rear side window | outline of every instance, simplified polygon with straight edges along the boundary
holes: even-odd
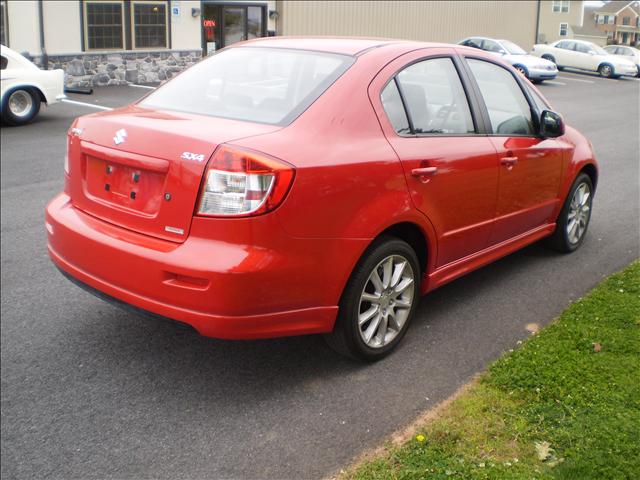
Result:
[[[497,42],[488,39],[484,39],[482,43],[482,48],[487,51],[497,53],[503,53],[504,51]]]
[[[487,108],[493,133],[503,135],[532,135],[534,130],[530,105],[512,74],[504,68],[492,63],[475,59],[467,59],[468,63],[480,89],[485,104]]]
[[[381,94],[381,102],[390,121],[396,132],[400,134],[406,134],[410,133],[409,123],[406,114],[395,80],[391,80]]]
[[[351,56],[302,50],[254,47],[226,49],[202,61],[152,93],[140,102],[141,106],[247,121],[279,125],[289,124],[318,98],[328,87],[354,63],[355,59]]]
[[[396,77],[406,105],[415,133],[420,134],[461,134],[474,133],[475,129],[467,99],[455,66],[451,58],[436,58],[422,61],[414,64],[401,71]]]

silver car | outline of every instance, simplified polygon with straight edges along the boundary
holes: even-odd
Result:
[[[530,55],[520,47],[511,41],[502,39],[494,39],[483,37],[470,37],[458,42],[458,44],[483,50],[497,55],[510,64],[523,75],[534,83],[540,83],[545,80],[553,80],[557,75],[558,71],[556,65],[552,62]]]
[[[636,66],[638,70],[637,77],[640,77],[640,50],[629,46],[621,45],[611,45],[604,48],[607,53],[614,55],[618,55],[622,56],[628,60],[632,61]]]

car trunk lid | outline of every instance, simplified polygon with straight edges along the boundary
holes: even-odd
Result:
[[[75,127],[80,132],[80,141],[71,143],[69,153],[72,169],[70,192],[74,206],[98,218],[137,232],[181,243],[187,238],[200,188],[201,180],[209,158],[219,144],[247,137],[275,131],[280,127],[183,113],[144,109],[134,106],[81,118]]]

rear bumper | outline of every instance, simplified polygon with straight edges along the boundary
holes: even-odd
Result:
[[[343,271],[336,271],[331,279],[307,270],[332,259],[314,257],[314,251],[327,250],[358,258],[358,252],[367,245],[363,242],[347,241],[338,245],[316,245],[317,240],[293,240],[284,253],[259,247],[205,239],[192,235],[183,243],[179,244],[138,234],[97,219],[75,208],[66,194],[61,194],[51,201],[46,210],[49,255],[58,268],[85,285],[119,301],[160,316],[188,324],[205,336],[229,339],[249,339],[330,332],[336,319],[339,295],[353,265],[346,261]]]

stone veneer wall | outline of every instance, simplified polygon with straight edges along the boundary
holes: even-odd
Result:
[[[170,51],[134,51],[103,53],[93,53],[87,52],[79,54],[61,55],[49,55],[48,62],[48,69],[65,69],[65,87],[87,87],[113,85],[125,85],[129,83],[142,84],[156,84],[171,77],[200,60],[202,55],[202,50],[172,50]],[[39,66],[43,66],[42,57],[37,57],[32,60]]]

